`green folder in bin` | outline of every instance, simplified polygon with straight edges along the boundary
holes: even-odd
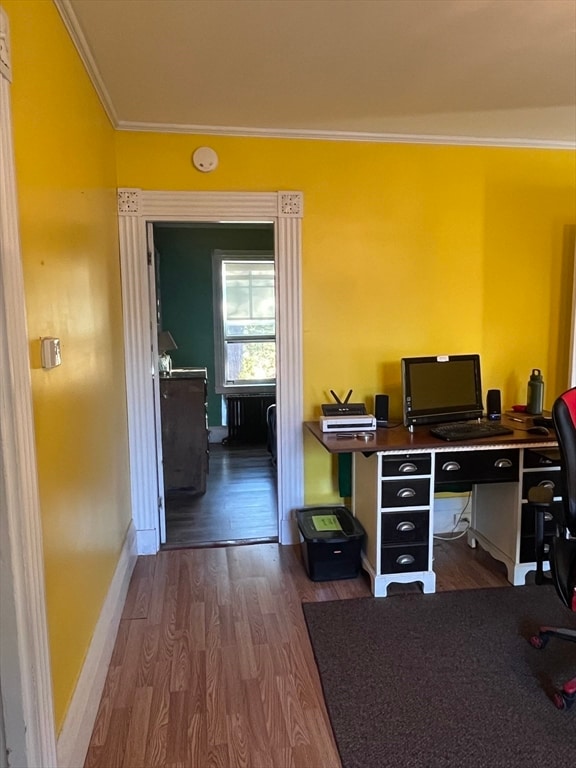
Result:
[[[333,514],[326,514],[324,515],[312,515],[311,518],[313,524],[316,531],[324,532],[331,531],[342,531],[342,526],[337,516]]]
[[[364,535],[364,529],[346,507],[325,505],[296,510],[296,515],[300,532],[305,540],[309,542],[342,543],[355,539],[361,539]]]

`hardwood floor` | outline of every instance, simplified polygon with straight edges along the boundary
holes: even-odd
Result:
[[[339,762],[301,607],[303,601],[341,600],[371,595],[366,574],[352,580],[312,583],[306,575],[298,546],[282,547],[275,543],[243,546],[166,550],[155,556],[140,557],[134,571],[84,768],[339,768]],[[435,544],[435,565],[438,590],[507,586],[503,566],[480,549],[470,550],[462,540]],[[418,589],[417,585],[391,585],[390,593]]]
[[[166,548],[189,546],[203,546],[229,542],[278,541],[276,486],[276,470],[265,447],[234,447],[211,443],[207,489],[204,495],[174,491],[166,494]]]

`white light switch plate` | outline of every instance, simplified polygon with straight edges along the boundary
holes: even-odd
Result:
[[[62,363],[61,357],[60,342],[59,338],[49,337],[45,337],[41,339],[41,353],[42,367],[46,369],[54,368]]]

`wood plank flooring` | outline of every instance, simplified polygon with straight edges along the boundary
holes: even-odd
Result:
[[[171,492],[166,494],[166,548],[188,546],[211,546],[215,544],[229,542],[278,541],[276,472],[266,448],[257,446],[239,447],[211,444],[206,494],[199,494],[184,492]]]
[[[370,596],[369,581],[364,573],[358,579],[312,583],[303,568],[299,547],[282,547],[275,543],[244,546],[166,550],[155,556],[140,557],[134,571],[84,768],[341,768],[325,705],[301,607],[303,601],[336,600]],[[438,590],[506,586],[504,567],[480,549],[472,550],[461,540],[435,544],[435,565]],[[419,589],[416,585],[393,585],[389,592]]]

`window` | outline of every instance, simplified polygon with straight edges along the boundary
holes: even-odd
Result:
[[[275,266],[272,254],[228,252],[216,251],[213,258],[216,370],[216,391],[220,393],[250,391],[266,391],[274,388],[276,377],[275,302]]]

